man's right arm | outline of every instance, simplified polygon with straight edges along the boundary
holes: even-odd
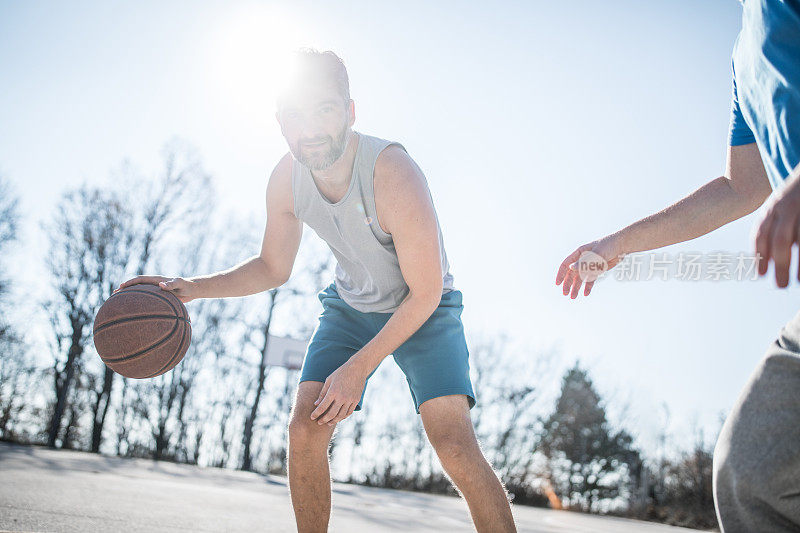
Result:
[[[246,296],[274,288],[284,284],[290,276],[302,234],[302,223],[294,216],[291,180],[292,157],[287,153],[275,168],[268,182],[266,198],[267,210],[267,220],[260,254],[256,255],[228,270],[209,275],[189,278],[198,288],[198,298],[212,298]]]
[[[644,218],[611,235],[579,247],[562,262],[557,273],[556,284],[563,284],[563,294],[576,298],[583,280],[578,275],[575,263],[584,252],[590,251],[606,259],[609,268],[613,268],[625,254],[650,250],[693,239],[706,234],[757,209],[772,192],[756,143],[728,147],[726,170],[725,175],[712,180],[676,203],[659,212]],[[593,285],[593,281],[587,281],[583,294],[588,296]]]
[[[292,160],[288,153],[281,160],[272,172],[267,187],[266,199],[267,209],[267,220],[260,253],[227,270],[208,275],[185,278],[168,278],[161,276],[139,276],[123,283],[120,288],[140,283],[148,283],[159,284],[163,289],[171,291],[184,302],[199,298],[241,297],[265,291],[279,286],[286,282],[290,276],[302,234],[302,223],[294,214],[291,178]]]

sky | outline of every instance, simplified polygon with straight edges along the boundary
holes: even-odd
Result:
[[[103,184],[125,158],[146,170],[156,171],[162,146],[175,136],[194,146],[215,180],[220,207],[264,220],[264,195],[268,174],[287,148],[274,119],[274,97],[288,52],[301,45],[334,50],[348,66],[358,131],[401,142],[424,171],[434,199],[456,287],[464,293],[464,322],[469,337],[505,334],[529,354],[553,350],[564,368],[580,358],[604,395],[629,402],[626,424],[650,443],[663,423],[664,403],[671,413],[670,431],[688,444],[694,426],[713,436],[766,347],[797,310],[794,284],[787,290],[776,289],[774,281],[600,281],[588,299],[568,300],[554,283],[557,266],[575,248],[665,207],[723,172],[731,90],[730,56],[742,12],[737,0],[494,2],[491,8],[477,2],[299,2],[206,1],[74,2],[67,4],[33,1],[0,3],[0,173],[15,185],[24,217],[20,244],[12,253],[16,296],[24,299],[16,318],[24,320],[47,289],[41,221],[47,220],[63,191],[84,183]],[[750,253],[758,212],[695,241],[665,248],[664,253]],[[251,229],[260,241],[263,224]]]

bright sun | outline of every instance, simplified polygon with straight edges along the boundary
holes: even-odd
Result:
[[[281,74],[285,72],[291,52],[301,46],[306,46],[310,44],[307,38],[309,28],[298,26],[286,12],[275,6],[249,5],[233,12],[227,20],[220,21],[219,31],[212,40],[210,70],[221,97],[233,108],[240,111],[271,114],[274,109],[275,98],[280,88]]]

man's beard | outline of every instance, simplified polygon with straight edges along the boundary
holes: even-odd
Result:
[[[312,139],[300,139],[295,146],[290,148],[293,155],[299,162],[308,168],[313,171],[321,171],[330,168],[343,154],[346,148],[348,139],[349,128],[346,123],[340,134],[335,137],[327,136],[319,137]],[[303,148],[303,143],[308,143],[321,142],[326,140],[330,148],[324,152],[317,152],[310,154],[304,153]]]

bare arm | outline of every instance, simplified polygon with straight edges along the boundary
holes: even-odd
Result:
[[[256,255],[228,270],[209,275],[189,278],[189,280],[197,284],[199,297],[206,298],[231,297],[251,295],[280,286],[287,281],[291,273],[302,233],[302,223],[294,216],[291,183],[291,156],[287,153],[275,168],[268,182],[266,199],[267,211],[267,220],[260,254]]]
[[[442,277],[441,258],[435,212],[425,178],[418,166],[401,148],[392,146],[381,152],[375,167],[375,196],[379,222],[384,230],[392,235],[404,280],[409,288],[409,293],[376,336],[329,377],[320,393],[318,406],[310,417],[322,423],[335,424],[352,413],[360,397],[365,379],[381,362],[423,325],[440,303],[442,294]]]
[[[620,231],[623,253],[631,253],[658,248],[693,239],[711,232],[728,223],[754,212],[772,192],[756,143],[748,145],[729,147],[725,175],[710,181],[683,199],[661,211],[632,224]]]
[[[746,145],[730,147],[728,149],[725,175],[710,181],[681,200],[661,211],[638,221],[613,234],[578,248],[562,262],[557,273],[556,284],[563,284],[563,294],[576,298],[582,281],[573,265],[584,252],[591,251],[605,259],[609,268],[613,268],[625,254],[649,250],[693,239],[706,234],[757,209],[772,192],[756,143]],[[587,281],[584,294],[588,296],[594,281]]]
[[[288,280],[297,252],[302,232],[302,223],[294,216],[291,183],[291,157],[287,154],[274,169],[268,183],[266,196],[267,212],[267,221],[260,254],[254,256],[227,270],[208,275],[185,278],[168,278],[161,276],[140,276],[124,282],[120,288],[139,283],[156,283],[166,290],[172,291],[184,302],[199,298],[214,298],[247,296],[280,286]]]
[[[386,232],[392,234],[403,278],[409,288],[409,293],[377,335],[351,358],[354,364],[362,364],[368,373],[375,369],[381,361],[404,342],[425,323],[439,304],[442,296],[443,276],[435,211],[424,175],[410,156],[398,146],[392,146],[383,151],[376,164],[375,177],[376,208],[380,224]]]

